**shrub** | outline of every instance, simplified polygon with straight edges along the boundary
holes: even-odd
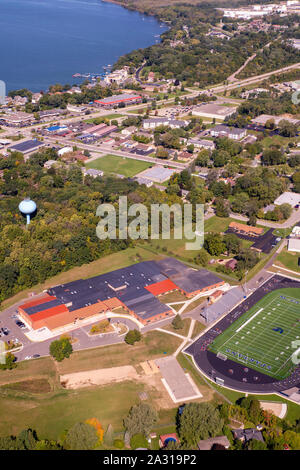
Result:
[[[183,329],[184,324],[182,318],[177,314],[173,320],[172,323],[173,328],[178,330],[179,329]]]
[[[124,441],[120,439],[115,439],[113,443],[114,447],[118,449],[123,449],[125,445],[124,446]]]
[[[134,329],[135,330],[131,330],[126,334],[125,338],[125,342],[130,345],[134,345],[136,341],[137,342],[140,341],[142,336],[140,332],[138,330]]]
[[[142,448],[146,448],[148,447],[148,443],[147,440],[143,434],[136,434],[132,436],[130,440],[130,445],[132,449]]]

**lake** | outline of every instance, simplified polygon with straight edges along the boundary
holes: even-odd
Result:
[[[0,0],[0,78],[6,82],[7,91],[26,87],[33,91],[46,90],[50,84],[59,83],[76,83],[76,79],[71,76],[75,73],[104,73],[103,66],[114,63],[118,57],[135,49],[149,46],[160,40],[158,36],[167,28],[158,23],[156,19],[129,11],[118,5],[95,0]]]

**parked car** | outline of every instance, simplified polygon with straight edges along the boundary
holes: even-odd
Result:
[[[18,320],[14,323],[16,323],[16,325],[22,329],[26,328],[25,324],[19,320]]]
[[[36,358],[42,357],[38,354],[35,354],[31,357],[35,359]]]
[[[5,327],[3,327],[2,326],[1,331],[6,337],[9,333],[9,330]]]

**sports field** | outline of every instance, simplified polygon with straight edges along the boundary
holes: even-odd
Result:
[[[114,155],[108,154],[86,164],[86,167],[101,170],[107,174],[120,174],[126,177],[132,177],[141,172],[145,170],[151,166],[151,164],[147,162]]]
[[[215,353],[221,353],[231,359],[268,375],[276,379],[281,380],[289,376],[295,366],[291,356],[300,348],[300,290],[295,288],[278,289],[268,294],[215,339],[208,349]],[[292,344],[295,340],[299,342],[297,346]]]

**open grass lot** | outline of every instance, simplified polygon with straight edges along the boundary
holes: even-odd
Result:
[[[237,222],[242,224],[247,225],[246,222],[241,221],[230,217],[225,218],[214,216],[212,217],[211,217],[205,221],[204,226],[205,232],[225,232],[228,228],[230,223],[233,222]],[[256,226],[263,228],[265,233],[268,228],[258,225]]]
[[[274,136],[269,136],[264,138],[261,142],[264,147],[269,147],[277,144],[281,146],[287,146],[289,142],[298,142],[299,140],[299,138],[295,137],[293,138],[280,136],[278,135],[272,135]]]
[[[299,253],[294,253],[288,252],[286,248],[281,252],[276,259],[275,264],[279,266],[282,266],[286,268],[296,272],[300,274],[300,268],[298,264]]]
[[[19,362],[17,368],[12,370],[0,370],[0,386],[6,384],[14,384],[18,382],[35,379],[36,380],[46,379],[51,385],[52,389],[56,387],[57,379],[57,372],[53,360],[49,357],[46,357],[38,359],[32,360]]]
[[[57,367],[59,374],[65,374],[88,370],[106,368],[127,365],[136,365],[143,361],[157,358],[162,356],[166,353],[168,355],[172,354],[178,347],[182,341],[181,339],[174,336],[168,335],[158,331],[152,331],[145,334],[141,341],[132,346],[125,344],[125,343],[98,348],[75,352],[71,355],[69,359],[58,364]]]
[[[87,389],[67,390],[61,387],[58,378],[58,374],[69,373],[98,368],[114,367],[120,365],[138,365],[139,362],[163,356],[164,352],[171,354],[175,351],[181,342],[179,338],[156,331],[152,331],[143,336],[142,341],[134,346],[122,344],[73,353],[69,359],[57,365],[49,358],[27,361],[18,364],[18,368],[12,371],[1,371],[0,378],[1,382],[0,393],[0,435],[14,434],[29,426],[36,429],[40,437],[57,439],[64,430],[69,428],[78,421],[83,421],[92,417],[97,417],[105,428],[111,423],[116,431],[122,431],[122,421],[128,412],[131,406],[139,402],[139,393],[146,389],[149,397],[149,402],[154,404],[156,398],[155,391],[144,384],[130,381],[107,385],[102,387],[92,387]],[[167,425],[173,421],[174,409],[160,410],[160,425]]]
[[[294,351],[291,345],[292,341],[298,340],[300,336],[300,293],[298,289],[289,288],[277,290],[268,294],[246,313],[242,316],[220,335],[215,340],[208,349],[216,353],[220,352],[237,362],[248,365],[277,379],[283,379],[287,377],[295,366],[291,360],[291,356]]]
[[[125,267],[138,262],[162,258],[161,256],[150,252],[142,247],[135,247],[114,253],[87,264],[77,267],[71,269],[47,280],[43,283],[29,288],[2,302],[1,306],[2,310],[25,298],[30,292],[34,292],[37,294],[49,287],[73,281],[77,279],[84,279],[112,271],[112,270]]]
[[[58,390],[49,394],[45,394],[41,397],[35,397],[28,393],[14,391],[4,388],[0,388],[0,411],[1,415],[0,430],[0,435],[15,434],[28,427],[35,429],[41,438],[57,439],[65,429],[69,428],[77,422],[93,417],[97,417],[105,428],[111,423],[116,431],[121,431],[123,419],[127,414],[131,406],[139,402],[138,394],[145,389],[143,384],[128,381],[103,387],[94,387],[90,389],[83,389],[74,391],[64,390]]]
[[[192,339],[196,338],[196,337],[206,329],[206,326],[202,323],[200,321],[196,321],[196,323],[195,323],[192,335]]]
[[[188,334],[189,329],[191,321],[190,317],[185,319],[183,319],[183,328],[181,329],[176,329],[170,324],[162,328],[165,330],[179,334],[183,336],[187,336]]]
[[[101,170],[107,174],[120,174],[126,177],[132,177],[141,172],[145,170],[151,166],[151,164],[143,161],[122,157],[117,156],[110,154],[108,154],[93,161],[85,165],[88,169],[92,168],[94,169]]]

